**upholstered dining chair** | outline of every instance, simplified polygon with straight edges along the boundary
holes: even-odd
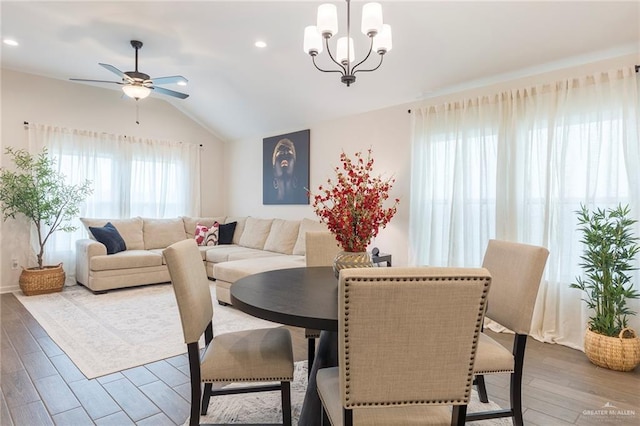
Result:
[[[331,266],[336,256],[340,250],[340,247],[337,243],[333,234],[327,231],[314,231],[305,233],[305,252],[306,266],[310,267],[327,266]],[[310,373],[314,361],[316,349],[315,348],[315,340],[320,337],[320,331],[313,329],[305,329],[305,335],[308,345],[308,373]]]
[[[320,369],[317,374],[317,388],[323,407],[324,415],[333,426],[354,424],[359,425],[464,424],[466,409],[471,393],[475,355],[492,276],[484,268],[396,267],[344,269],[340,272],[338,322],[339,367]]]
[[[467,421],[473,421],[491,419],[502,417],[513,417],[514,426],[523,425],[522,406],[522,392],[521,387],[525,349],[538,290],[549,253],[546,248],[518,243],[496,240],[489,240],[482,265],[492,274],[492,282],[486,316],[514,332],[513,347],[509,350],[483,332],[480,337],[474,370],[480,402],[489,402],[483,375],[490,374],[510,374],[510,408],[501,410],[467,413]]]
[[[170,246],[163,251],[169,271],[178,306],[185,340],[188,352],[191,386],[191,397],[190,426],[199,425],[200,414],[205,415],[209,404],[210,396],[251,392],[280,390],[284,425],[291,425],[290,383],[293,379],[293,356],[291,335],[287,329],[279,328],[259,329],[227,333],[213,336],[212,320],[214,315],[209,283],[198,247],[193,239],[178,242]],[[220,389],[212,390],[213,382],[280,382],[276,384],[253,385],[240,388]],[[205,338],[204,352],[200,355],[199,341],[203,333]],[[204,382],[204,393],[201,389]]]

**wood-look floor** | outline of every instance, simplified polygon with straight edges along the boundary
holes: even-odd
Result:
[[[73,425],[182,425],[188,416],[189,408],[189,391],[187,357],[183,355],[126,370],[96,379],[88,380],[12,294],[2,294],[0,298],[1,343],[0,360],[0,424],[4,426]],[[544,344],[529,338],[525,361],[524,394],[524,418],[526,424],[545,426],[573,424],[578,425],[640,425],[640,366],[632,373],[614,372],[591,365],[582,352],[557,345]],[[504,407],[508,398],[508,375],[487,376],[487,385],[490,398]],[[306,359],[306,343],[302,329],[290,328],[293,336],[296,361]],[[498,340],[508,342],[509,336],[490,333]],[[613,404],[617,409],[602,409]]]

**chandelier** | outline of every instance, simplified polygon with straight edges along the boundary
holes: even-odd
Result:
[[[333,4],[323,4],[318,7],[317,20],[317,26],[306,26],[304,33],[304,51],[311,56],[314,65],[320,72],[335,72],[341,74],[341,81],[349,86],[356,81],[356,72],[369,72],[377,70],[381,65],[385,54],[392,49],[391,26],[383,24],[382,13],[382,6],[378,3],[368,3],[363,6],[361,30],[370,40],[369,49],[365,57],[354,65],[350,65],[355,61],[354,42],[350,32],[350,0],[346,0],[347,4],[347,32],[346,37],[338,38],[334,55],[329,46],[329,39],[338,32],[337,6]],[[339,67],[334,69],[321,69],[316,62],[316,58],[323,50],[323,39],[329,58]],[[379,56],[379,63],[374,68],[364,69],[360,68],[369,58],[372,52],[376,52]]]

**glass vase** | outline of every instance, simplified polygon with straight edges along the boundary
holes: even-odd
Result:
[[[354,268],[373,267],[373,265],[370,253],[366,252],[352,252],[340,251],[336,256],[333,262],[333,269],[337,279],[339,276],[340,270],[348,268]]]

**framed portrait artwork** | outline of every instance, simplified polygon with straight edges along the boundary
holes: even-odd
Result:
[[[306,190],[309,186],[310,142],[310,129],[263,139],[263,204],[309,204],[309,198]]]

